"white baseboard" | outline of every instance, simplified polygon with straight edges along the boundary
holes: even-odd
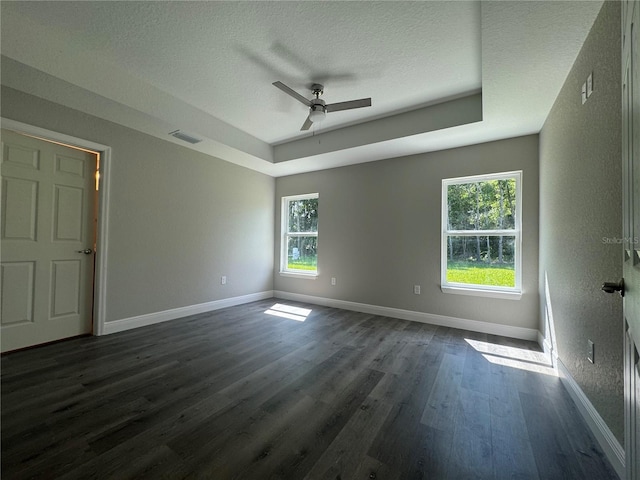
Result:
[[[562,381],[584,419],[588,425],[606,456],[618,475],[621,479],[625,479],[625,453],[623,448],[592,404],[559,358],[556,358],[558,371],[560,377]]]
[[[551,345],[548,341],[540,331],[538,331],[537,334],[537,341],[538,345],[542,348],[544,353],[549,353]]]
[[[553,348],[552,343],[538,330],[537,337],[537,342],[545,354],[550,355],[551,362],[553,367],[557,370],[557,362],[558,358],[557,353]]]
[[[150,325],[180,318],[247,303],[264,299],[272,298],[274,295],[274,291],[265,291],[246,295],[234,297],[178,308],[107,322],[104,325],[104,334],[110,334],[144,326]]]
[[[280,291],[274,291],[274,297],[287,300],[291,300],[372,314],[431,324],[496,335],[533,341],[538,340],[538,330],[520,327],[497,324],[479,321],[413,311],[334,299]]]

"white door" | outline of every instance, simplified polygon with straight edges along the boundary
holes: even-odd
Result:
[[[640,72],[640,53],[637,30],[640,25],[640,1],[624,0],[622,6],[622,67],[623,97],[622,102],[623,134],[623,230],[625,239],[623,255],[624,297],[624,350],[625,398],[625,459],[627,480],[640,480],[640,365],[639,360],[640,338]]]
[[[95,176],[97,155],[83,151],[2,130],[1,190],[0,313],[1,352],[8,351],[92,332],[92,308],[95,231]]]

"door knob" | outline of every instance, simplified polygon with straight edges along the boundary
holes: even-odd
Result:
[[[624,297],[624,279],[621,279],[618,283],[610,282],[604,282],[601,288],[604,292],[609,293],[613,293],[617,291],[619,292],[622,297]]]
[[[78,250],[77,253],[82,253],[88,255],[92,254],[93,253],[93,249],[89,248],[87,248],[83,250]]]

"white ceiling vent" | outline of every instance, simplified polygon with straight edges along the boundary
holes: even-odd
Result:
[[[169,134],[179,139],[189,143],[192,144],[196,144],[202,142],[202,139],[197,138],[191,135],[185,133],[179,130],[175,130],[177,131],[170,132]]]

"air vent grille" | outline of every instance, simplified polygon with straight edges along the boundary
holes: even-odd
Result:
[[[185,133],[179,130],[175,130],[177,131],[170,132],[169,134],[179,139],[189,143],[192,144],[196,144],[202,142],[202,139],[197,138],[191,135]]]

